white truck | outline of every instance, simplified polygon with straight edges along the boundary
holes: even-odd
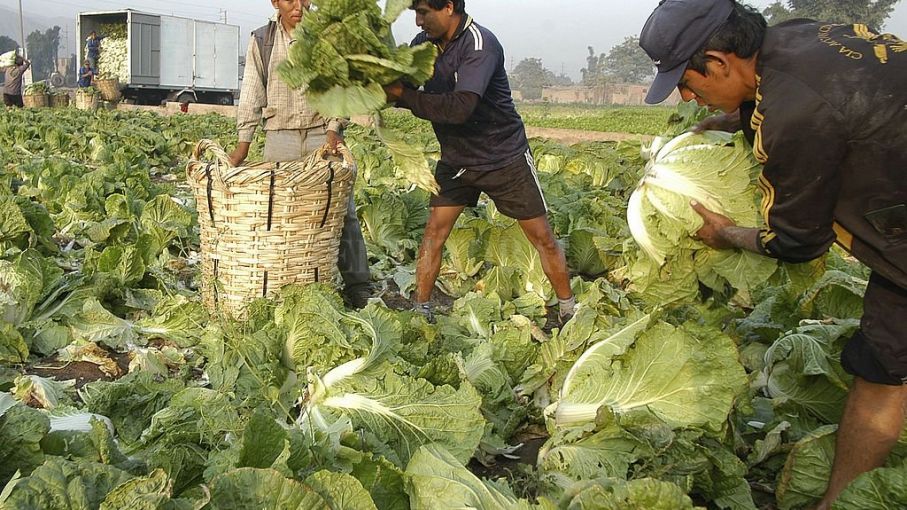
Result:
[[[127,58],[128,80],[124,83],[120,80],[123,97],[139,104],[159,104],[164,100],[232,105],[239,89],[239,26],[125,9],[110,11],[80,13],[77,22],[78,63],[85,60],[85,41],[93,30],[103,37],[102,26],[114,24],[125,25],[127,32]]]

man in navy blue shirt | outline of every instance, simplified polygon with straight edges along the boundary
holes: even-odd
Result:
[[[413,45],[429,41],[437,45],[440,51],[432,77],[421,91],[396,83],[386,87],[388,100],[412,111],[415,116],[431,121],[441,147],[441,158],[435,170],[440,192],[431,198],[430,213],[419,255],[416,272],[417,288],[414,298],[416,310],[431,318],[430,296],[440,269],[443,246],[462,211],[468,206],[475,207],[482,191],[491,198],[500,212],[518,221],[524,233],[540,254],[542,264],[559,300],[559,317],[562,324],[573,316],[576,301],[570,287],[565,257],[553,234],[547,219],[547,206],[539,183],[522,120],[515,108],[504,64],[504,50],[492,32],[476,23],[465,11],[465,0],[414,0],[411,6],[416,15],[416,23],[423,31],[413,41]]]
[[[98,61],[100,54],[100,45],[103,38],[98,35],[96,31],[92,31],[86,40],[86,57],[89,62],[92,69],[98,69]]]

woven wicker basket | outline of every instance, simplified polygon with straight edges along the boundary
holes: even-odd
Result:
[[[87,92],[77,91],[75,98],[75,105],[77,109],[84,110],[94,110],[98,108],[99,103],[99,99],[97,94],[93,92]]]
[[[196,198],[200,228],[203,279],[201,283],[203,300],[209,310],[240,318],[244,317],[246,305],[254,298],[271,296],[283,286],[295,283],[332,282],[336,276],[340,237],[356,170],[351,154],[345,146],[339,150],[343,158],[326,156],[322,148],[303,160],[284,163],[260,163],[245,167],[232,167],[224,150],[212,141],[202,140],[196,146],[193,159],[187,165],[188,180]],[[214,156],[213,162],[203,160],[206,153]]]
[[[47,107],[49,102],[47,94],[31,94],[29,95],[23,95],[22,97],[24,106],[31,108],[43,107]]]
[[[50,106],[57,108],[64,108],[69,106],[70,102],[70,97],[66,94],[55,94],[50,96]]]
[[[97,79],[94,83],[98,89],[103,100],[113,102],[118,101],[121,97],[118,80],[116,77],[111,79]]]

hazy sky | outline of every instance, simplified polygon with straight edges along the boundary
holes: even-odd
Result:
[[[557,73],[563,72],[578,79],[590,45],[599,53],[604,52],[627,37],[637,34],[659,0],[467,0],[467,11],[481,24],[492,30],[504,45],[509,67],[528,57],[541,57],[545,66]],[[273,11],[270,0],[22,0],[27,14],[75,19],[75,13],[81,11],[126,8],[212,20],[222,19],[225,9],[228,23],[241,25],[243,52],[246,44],[246,34],[263,23]],[[885,30],[907,39],[907,1],[900,1]],[[406,11],[394,28],[399,42],[408,41],[416,32],[413,12]],[[0,5],[11,9],[17,8],[18,0],[0,0]],[[752,5],[761,8],[770,4],[772,0],[749,0]]]

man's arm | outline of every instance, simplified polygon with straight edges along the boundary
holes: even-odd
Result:
[[[349,124],[349,120],[344,118],[333,118],[328,120],[326,130],[326,143],[336,154],[338,145],[344,142],[344,130]]]
[[[733,133],[742,129],[741,120],[741,113],[739,109],[731,113],[725,113],[714,115],[707,117],[691,128],[691,131],[695,133],[701,133],[705,131],[715,130]]]
[[[389,100],[397,101],[397,105],[411,110],[415,116],[440,124],[464,124],[470,119],[484,96],[494,75],[503,64],[503,50],[496,40],[482,40],[467,44],[470,49],[464,56],[457,69],[456,85],[453,92],[441,94],[428,94],[404,87],[399,83],[385,88]],[[463,37],[476,37],[476,32],[469,31]]]
[[[468,121],[479,104],[480,98],[477,94],[467,91],[459,91],[443,94],[427,94],[397,84],[389,86],[387,91],[389,100],[396,100],[397,106],[409,109],[417,117],[437,123],[444,124],[463,124]]]
[[[759,235],[759,245],[763,254],[787,262],[797,263],[809,261],[824,255],[836,238],[833,226],[840,193],[848,193],[842,186],[840,167],[848,151],[847,130],[851,124],[840,111],[812,90],[784,74],[765,73],[760,87],[767,91],[753,115],[752,128],[755,132],[754,155],[764,165],[758,182],[763,195],[761,210],[765,223]]]
[[[822,256],[834,241],[834,212],[841,186],[839,167],[848,146],[841,127],[848,125],[844,118],[815,93],[783,75],[763,76],[762,86],[771,91],[759,105],[753,126],[755,130],[754,155],[764,166],[759,179],[759,186],[763,196],[761,212],[766,224],[762,229],[737,227],[734,222],[697,204],[692,207],[703,217],[704,225],[696,236],[713,248],[741,248],[788,262],[805,262]]]
[[[246,66],[244,72],[240,101],[237,110],[238,145],[230,155],[230,160],[234,166],[239,166],[246,159],[257,129],[261,122],[263,109],[267,104],[267,93],[263,70],[265,65],[262,61],[256,40],[253,36],[250,40],[246,56]]]
[[[717,249],[740,249],[760,254],[764,253],[760,245],[760,230],[756,228],[739,227],[730,219],[720,214],[710,211],[701,204],[695,201],[690,204],[696,212],[703,218],[704,224],[695,237],[710,247]]]
[[[27,60],[21,64],[11,69],[10,74],[11,79],[18,79],[23,76],[25,72],[28,68],[30,64]]]

